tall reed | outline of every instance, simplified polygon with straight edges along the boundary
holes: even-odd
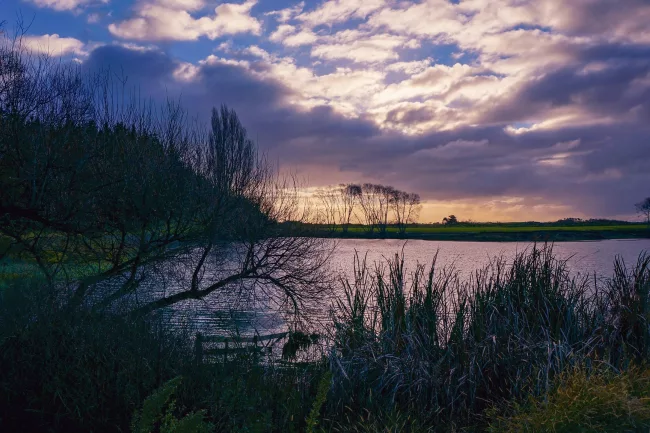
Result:
[[[650,257],[642,255],[634,268],[628,271],[620,257],[616,259],[613,277],[601,285],[586,276],[571,276],[566,262],[555,257],[551,246],[545,244],[517,254],[510,263],[502,256],[463,280],[453,268],[440,268],[435,257],[429,269],[419,264],[409,275],[404,266],[404,257],[397,255],[372,269],[357,257],[353,282],[343,284],[344,298],[333,312],[335,349],[330,357],[334,373],[334,405],[377,411],[407,411],[433,425],[468,425],[481,422],[483,410],[506,400],[520,400],[529,396],[543,396],[549,391],[554,378],[570,366],[589,367],[596,363],[623,370],[631,363],[642,363],[648,360],[649,324]]]

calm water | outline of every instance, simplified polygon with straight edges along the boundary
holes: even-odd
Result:
[[[331,272],[336,275],[352,276],[354,255],[358,254],[366,259],[369,264],[391,258],[397,253],[404,254],[406,268],[413,270],[418,263],[428,265],[438,251],[437,266],[453,266],[460,274],[461,278],[486,265],[496,257],[512,258],[516,253],[532,248],[532,243],[460,242],[447,241],[443,242],[416,240],[366,240],[348,239],[337,241],[336,249],[330,264]],[[264,310],[233,304],[222,295],[199,302],[189,302],[176,308],[172,313],[172,320],[176,323],[191,324],[193,328],[207,334],[219,334],[238,333],[244,335],[257,331],[261,334],[286,331],[287,325],[280,315]],[[595,275],[600,278],[611,276],[614,258],[619,254],[629,267],[633,266],[641,252],[646,251],[650,252],[650,238],[641,240],[612,240],[588,242],[568,242],[555,244],[553,249],[557,258],[566,259],[571,273]],[[323,308],[320,320],[328,321],[327,308]]]
[[[500,256],[511,258],[517,253],[532,248],[533,243],[469,242],[410,240],[406,242],[402,240],[368,240],[346,239],[339,242],[331,265],[334,270],[350,275],[355,252],[362,256],[367,255],[368,263],[393,257],[395,253],[404,253],[406,268],[414,268],[417,262],[428,265],[438,251],[438,264],[444,266],[453,265],[463,276],[488,264],[491,259]],[[556,257],[568,260],[569,269],[573,272],[582,274],[586,273],[606,277],[612,273],[614,258],[619,254],[629,266],[633,265],[642,251],[650,251],[650,239],[640,239],[638,240],[613,240],[557,243],[552,247]]]

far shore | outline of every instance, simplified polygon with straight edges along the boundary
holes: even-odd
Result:
[[[645,225],[638,224],[603,226],[563,226],[559,227],[551,226],[530,226],[496,225],[481,225],[446,227],[442,226],[419,226],[407,228],[406,233],[401,233],[395,228],[391,227],[384,233],[370,233],[365,227],[359,226],[351,227],[345,234],[340,228],[334,229],[320,226],[311,232],[311,236],[327,237],[341,239],[411,239],[441,241],[501,242],[561,242],[639,239],[650,239],[650,229]]]

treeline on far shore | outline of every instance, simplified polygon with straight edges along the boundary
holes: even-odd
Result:
[[[302,227],[302,232],[311,236],[359,239],[408,239],[470,241],[519,241],[542,242],[645,238],[650,237],[650,229],[646,223],[601,219],[578,220],[573,217],[552,222],[484,222],[461,221],[453,223],[413,223],[403,226],[387,225],[383,231],[373,231],[368,226],[360,224],[351,224],[345,227],[329,224],[297,223],[284,223],[288,226]]]

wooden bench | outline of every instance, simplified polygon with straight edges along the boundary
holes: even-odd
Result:
[[[258,356],[264,352],[270,353],[273,345],[280,340],[288,336],[288,332],[279,333],[264,335],[255,335],[251,337],[206,336],[199,333],[196,334],[195,347],[195,355],[197,364],[202,364],[205,356],[222,356],[225,364],[229,355],[234,354],[250,353],[254,356]],[[205,343],[214,343],[221,344],[223,347],[211,348],[204,348]]]

